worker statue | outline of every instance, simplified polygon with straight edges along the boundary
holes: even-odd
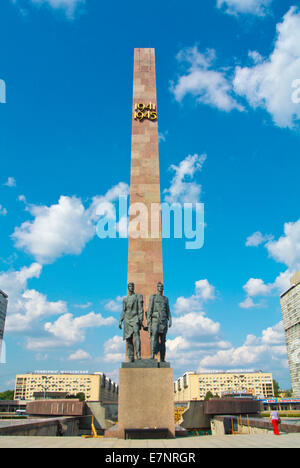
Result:
[[[141,295],[135,294],[135,288],[134,283],[129,283],[128,286],[129,295],[123,300],[123,307],[122,314],[120,319],[119,328],[122,329],[122,324],[124,321],[124,332],[123,337],[127,344],[127,351],[128,357],[130,362],[134,362],[134,357],[136,352],[137,359],[141,360],[141,350],[140,331],[142,326],[144,313],[143,300],[143,296]]]
[[[148,311],[147,315],[148,329],[150,335],[151,345],[151,352],[152,358],[153,360],[158,352],[160,353],[160,361],[165,363],[166,351],[166,339],[168,328],[172,326],[172,319],[170,311],[168,298],[163,295],[164,288],[162,283],[160,281],[157,285],[157,294],[152,295],[150,298]]]

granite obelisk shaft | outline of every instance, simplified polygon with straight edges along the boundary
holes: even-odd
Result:
[[[129,239],[128,282],[134,282],[136,294],[142,294],[144,298],[144,310],[148,309],[150,296],[156,292],[158,281],[163,282],[162,246],[160,207],[160,186],[156,88],[155,63],[154,49],[146,48],[134,50],[134,77],[132,123],[131,181],[130,194],[130,210]],[[141,330],[141,361],[137,360],[134,364],[136,368],[122,367],[119,373],[118,424],[104,433],[106,437],[124,438],[127,430],[140,430],[139,436],[145,437],[147,433],[147,427],[151,432],[167,430],[167,437],[175,437],[173,387],[173,369],[155,366],[156,361],[151,360],[150,341],[148,332]],[[138,216],[141,235],[132,237],[134,221]],[[148,364],[155,364],[149,368],[143,360],[147,360]],[[146,326],[146,316],[143,322]]]
[[[134,282],[136,293],[144,295],[144,306],[147,311],[150,295],[154,293],[158,282],[163,280],[162,243],[160,213],[157,213],[157,208],[160,204],[160,183],[158,137],[158,126],[157,119],[151,120],[153,116],[150,112],[147,117],[143,119],[136,118],[137,105],[150,106],[148,109],[157,111],[155,52],[153,48],[136,48],[134,52],[134,71],[133,94],[132,125],[131,174],[130,199],[130,209],[134,208],[135,204],[140,203],[144,204],[148,215],[146,220],[146,212],[136,212],[130,219],[136,218],[136,213],[143,217],[148,226],[148,232],[144,232],[140,238],[132,238],[129,234],[128,278],[128,282]],[[151,355],[149,334],[142,329],[141,334],[141,351],[142,359],[148,359]]]

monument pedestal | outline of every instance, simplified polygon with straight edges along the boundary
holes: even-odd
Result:
[[[133,362],[123,362],[122,364],[122,368],[170,368],[170,363],[168,362],[159,362],[155,359],[139,359],[141,360],[136,360]]]
[[[158,433],[163,430],[171,438],[175,437],[174,406],[173,371],[171,368],[121,368],[119,371],[119,394],[118,417],[118,425],[110,429],[105,431],[105,437],[125,438],[125,430],[139,430],[146,434],[147,428],[152,434],[156,430]]]

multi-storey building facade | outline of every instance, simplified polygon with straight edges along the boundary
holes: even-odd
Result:
[[[0,359],[1,357],[4,332],[6,317],[7,309],[8,297],[0,288]]]
[[[247,372],[235,373],[229,372],[201,373],[187,372],[174,383],[174,400],[180,402],[195,400],[204,400],[209,391],[212,395],[221,397],[226,394],[245,393],[255,396],[263,396],[266,398],[274,397],[273,377],[271,373],[264,373],[261,371],[257,372]]]
[[[300,398],[300,271],[290,278],[291,286],[286,292],[281,295],[281,307],[287,347],[289,366],[294,398]]]
[[[52,394],[73,395],[80,393],[84,393],[87,401],[113,402],[118,400],[118,386],[103,374],[99,373],[90,374],[86,373],[71,373],[63,372],[47,373],[36,372],[34,373],[29,373],[16,376],[15,392],[14,397],[15,400],[21,400],[30,401],[35,399],[37,395],[47,397]]]

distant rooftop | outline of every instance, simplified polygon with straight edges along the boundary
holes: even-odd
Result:
[[[0,293],[3,297],[7,299],[8,297],[9,296],[5,293],[3,293],[5,292],[0,289]]]
[[[300,270],[294,274],[290,279],[291,286],[292,285],[296,285],[300,283]]]
[[[208,371],[210,370],[200,372],[192,371],[188,371],[183,374],[186,375],[201,375],[208,374],[206,375],[223,374],[251,374],[256,373],[271,374],[271,372],[266,372],[262,370],[248,369],[234,369],[230,370],[214,370]],[[183,377],[179,377],[177,380],[181,378]]]
[[[281,298],[283,297],[289,292],[293,289],[299,284],[300,284],[300,270],[297,272],[292,276],[291,275],[290,281],[291,287],[287,289],[284,293],[281,294]]]

